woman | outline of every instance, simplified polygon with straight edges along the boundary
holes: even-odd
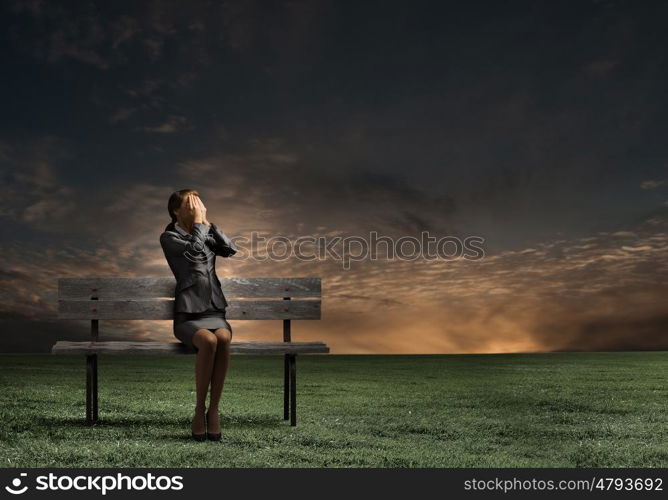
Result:
[[[232,329],[225,317],[226,302],[215,268],[216,256],[229,257],[237,252],[237,247],[218,227],[207,220],[205,207],[196,190],[184,189],[173,193],[168,200],[168,210],[172,220],[160,237],[160,242],[169,265],[177,281],[175,292],[173,332],[180,341],[196,350],[195,372],[196,376],[196,404],[191,431],[192,437],[199,442],[207,439],[221,441],[219,411],[218,407],[229,363]],[[206,411],[205,403],[209,384],[211,388],[209,406]]]

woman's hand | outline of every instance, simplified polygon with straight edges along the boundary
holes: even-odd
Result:
[[[206,226],[210,225],[210,224],[207,219],[207,210],[202,201],[200,197],[196,197],[196,199],[200,206],[202,213],[202,221]]]
[[[186,201],[186,208],[190,213],[193,219],[193,223],[202,223],[203,219],[203,215],[199,204],[197,203],[196,198],[193,194],[188,194]]]
[[[188,196],[187,206],[193,215],[193,223],[203,223],[206,225],[210,225],[206,218],[206,214],[207,210],[200,198],[197,196],[192,194]]]

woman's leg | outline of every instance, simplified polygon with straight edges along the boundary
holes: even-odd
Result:
[[[218,341],[216,336],[207,329],[198,329],[193,337],[193,343],[198,349],[196,356],[195,370],[196,380],[196,401],[195,416],[192,423],[192,432],[199,434],[206,432],[205,421],[206,397],[211,379],[213,370]]]
[[[215,331],[217,343],[214,366],[211,379],[211,391],[208,411],[207,412],[207,418],[209,426],[208,431],[215,434],[220,433],[219,408],[219,404],[224,383],[230,360],[231,332],[225,328],[220,328]]]

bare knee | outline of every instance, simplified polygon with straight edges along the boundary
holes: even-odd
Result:
[[[204,329],[199,329],[195,334],[193,338],[193,342],[197,347],[201,351],[212,352],[216,351],[218,340],[217,336],[209,331]]]
[[[220,328],[215,331],[215,335],[217,339],[218,346],[228,346],[231,342],[231,333],[229,329],[224,328]]]

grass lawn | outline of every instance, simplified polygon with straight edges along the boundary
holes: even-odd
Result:
[[[221,403],[223,442],[196,443],[189,438],[194,396],[194,356],[99,356],[100,421],[93,427],[84,426],[85,356],[0,355],[0,460],[3,467],[268,467],[668,467],[668,352],[632,352],[487,355],[300,355],[297,360],[298,426],[292,427],[282,418],[283,363],[280,357],[234,356]]]

